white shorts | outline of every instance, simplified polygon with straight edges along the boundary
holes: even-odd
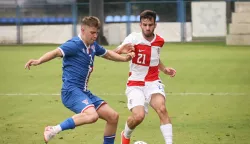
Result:
[[[126,90],[126,94],[128,102],[127,105],[129,110],[130,110],[136,106],[144,106],[145,112],[148,113],[148,106],[151,100],[151,98],[152,94],[159,93],[163,95],[165,97],[164,85],[160,82],[159,81],[155,81],[153,82],[147,82],[146,81],[145,86],[127,86]]]

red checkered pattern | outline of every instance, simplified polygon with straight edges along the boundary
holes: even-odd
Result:
[[[126,37],[123,43],[124,44],[131,43],[134,45],[135,49],[135,56],[130,62],[130,69],[128,81],[127,85],[130,86],[144,86],[146,81],[147,82],[154,81],[160,79],[159,76],[159,70],[158,68],[160,56],[160,50],[163,46],[164,44],[164,39],[158,35],[155,35],[154,39],[150,42],[145,39],[142,34],[143,33],[132,33],[127,37]]]

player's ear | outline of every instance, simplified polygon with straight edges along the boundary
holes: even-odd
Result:
[[[84,30],[84,26],[81,26],[81,30],[83,33]]]

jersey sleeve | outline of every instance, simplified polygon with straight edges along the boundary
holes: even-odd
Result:
[[[124,40],[121,45],[118,46],[118,50],[122,45],[126,44],[131,43],[133,44],[133,33],[132,33],[128,35]]]
[[[98,44],[96,44],[95,47],[95,51],[96,51],[95,55],[98,56],[104,56],[107,52],[107,50]]]
[[[59,48],[61,51],[63,55],[63,57],[67,56],[71,56],[76,54],[77,52],[77,48],[76,44],[72,41],[67,41],[66,43],[62,44]]]

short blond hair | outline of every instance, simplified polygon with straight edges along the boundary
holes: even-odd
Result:
[[[86,25],[90,27],[94,27],[98,29],[100,29],[101,25],[100,21],[97,17],[93,16],[86,16],[88,17],[84,17],[81,22],[81,25]]]

